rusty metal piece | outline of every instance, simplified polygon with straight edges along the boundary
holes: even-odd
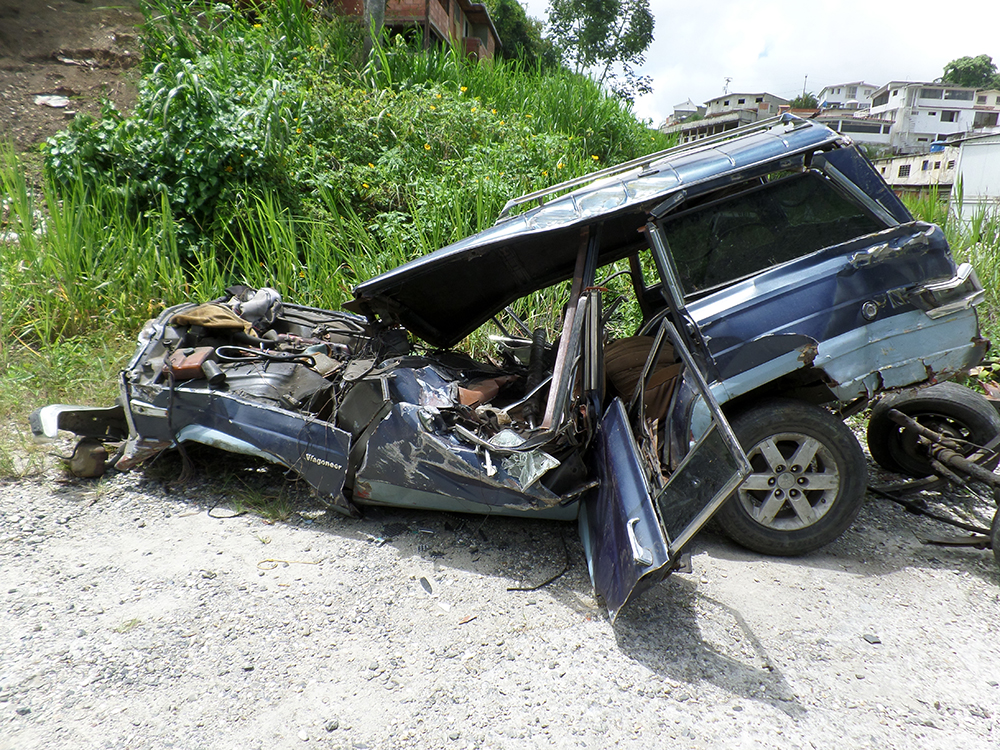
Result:
[[[888,412],[889,418],[901,426],[913,430],[922,438],[931,458],[966,473],[975,479],[996,488],[1000,488],[1000,477],[971,460],[955,450],[961,448],[957,442],[922,425],[917,421],[897,410],[893,409]],[[965,484],[959,479],[958,484]]]
[[[989,536],[979,533],[972,533],[965,535],[937,535],[929,534],[917,536],[922,543],[939,546],[958,547],[967,547],[984,550],[989,549],[991,544]]]
[[[963,478],[958,475],[938,460],[932,458],[930,463],[935,472],[940,476],[960,486],[964,484]]]

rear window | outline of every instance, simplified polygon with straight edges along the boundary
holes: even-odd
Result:
[[[686,295],[724,285],[792,259],[886,228],[865,209],[840,193],[822,176],[812,171],[783,178],[666,218],[661,224]]]

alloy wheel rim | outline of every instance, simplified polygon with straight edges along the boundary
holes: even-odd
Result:
[[[800,433],[785,432],[770,436],[756,444],[747,454],[753,470],[737,491],[739,502],[754,521],[766,527],[784,531],[796,530],[814,525],[831,510],[840,487],[841,479],[839,469],[830,451],[822,442],[811,436]]]

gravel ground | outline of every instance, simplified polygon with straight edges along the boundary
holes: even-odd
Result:
[[[1000,748],[1000,642],[998,628],[1000,571],[988,551],[927,547],[915,535],[946,528],[872,499],[851,531],[820,552],[798,559],[760,559],[707,532],[692,548],[693,575],[675,575],[629,606],[613,626],[594,598],[573,524],[375,509],[359,522],[330,514],[268,469],[251,465],[234,479],[174,485],[140,472],[94,480],[67,479],[55,471],[40,479],[0,483],[0,598],[6,615],[0,635],[0,748],[471,748],[581,747],[788,748]],[[235,512],[246,491],[284,495],[293,513],[283,522]],[[568,563],[566,574],[538,591],[509,591],[549,579]]]

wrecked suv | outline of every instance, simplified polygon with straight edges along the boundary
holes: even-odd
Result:
[[[679,567],[686,544],[713,515],[726,533],[743,546],[768,554],[798,554],[832,541],[852,523],[864,499],[867,466],[858,442],[843,420],[884,390],[944,380],[978,363],[985,350],[975,311],[983,290],[968,264],[956,265],[940,228],[915,220],[848,139],[817,123],[785,116],[623,164],[510,202],[494,227],[358,285],[346,311],[328,311],[283,303],[272,290],[233,289],[214,303],[176,305],[145,326],[137,351],[121,375],[120,401],[110,409],[46,406],[31,417],[35,434],[50,437],[67,428],[91,443],[122,442],[114,464],[124,470],[165,450],[193,442],[263,458],[294,470],[334,508],[354,516],[364,504],[577,520],[592,579],[613,617],[632,596]],[[531,329],[508,306],[546,287],[564,291],[560,330]],[[496,354],[475,358],[455,347],[482,326],[492,333]],[[642,323],[623,337],[609,335],[625,304]]]

